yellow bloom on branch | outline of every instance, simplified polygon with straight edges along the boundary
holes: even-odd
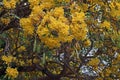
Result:
[[[98,67],[98,65],[100,62],[101,61],[97,58],[92,58],[88,63],[88,65],[96,67],[97,65]]]
[[[3,2],[4,6],[8,9],[14,9],[16,6],[16,4],[18,0],[3,0]]]
[[[16,58],[12,56],[7,56],[3,55],[2,58],[3,62],[4,60],[6,64],[12,63],[11,62],[16,60]]]
[[[109,68],[105,70],[105,76],[109,76],[112,72]]]
[[[53,12],[53,14],[55,17],[64,16],[64,11],[63,7],[56,7]]]
[[[29,4],[30,2],[30,7],[31,7],[38,5],[40,2],[40,0],[28,0]]]
[[[21,46],[18,48],[18,52],[26,51],[26,47],[25,46]]]
[[[80,23],[84,22],[85,17],[85,13],[83,12],[78,13],[80,12],[74,12],[76,13],[72,14],[72,23],[77,24],[75,23]]]
[[[6,75],[11,78],[16,78],[18,76],[18,72],[16,68],[7,67],[6,71]]]
[[[110,22],[109,22],[105,20],[102,24],[101,22],[101,28],[111,29],[110,28]]]
[[[8,18],[1,18],[0,21],[6,25],[8,25],[10,21],[10,19]]]
[[[45,44],[51,49],[56,47],[60,47],[60,44],[58,39],[54,38],[45,38],[45,41],[43,38],[42,42],[43,40]]]
[[[84,46],[86,46],[86,47],[91,45],[91,42],[88,38],[86,41],[85,39]]]
[[[20,24],[26,34],[33,35],[34,31],[34,27],[30,18],[21,18],[20,20]]]

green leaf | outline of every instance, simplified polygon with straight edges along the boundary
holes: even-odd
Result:
[[[51,51],[47,51],[49,52],[46,52],[46,56],[49,58],[53,57],[52,56],[52,52]]]
[[[41,45],[40,44],[38,45],[37,46],[36,52],[39,53],[41,48]]]
[[[45,56],[46,56],[44,52],[43,55],[42,64],[45,64]]]
[[[118,48],[120,48],[120,40],[117,45]]]
[[[36,39],[35,37],[33,48],[33,52],[37,51],[36,50],[36,42],[37,44]]]
[[[115,45],[115,40],[111,38],[111,40]]]
[[[0,41],[0,48],[4,48],[5,46],[5,41],[1,40]]]

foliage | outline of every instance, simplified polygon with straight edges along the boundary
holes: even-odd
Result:
[[[120,0],[2,0],[0,3],[0,61],[0,78],[3,80],[15,80],[13,79],[20,80],[49,80],[67,80],[71,79],[80,80],[115,80],[120,79],[120,13]]]

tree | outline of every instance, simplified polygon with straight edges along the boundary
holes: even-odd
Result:
[[[78,80],[107,80],[120,79],[120,21],[120,0],[2,0],[0,3],[0,58],[1,56],[0,63],[0,79],[14,79],[19,80],[23,79],[38,80],[65,80],[69,79]]]

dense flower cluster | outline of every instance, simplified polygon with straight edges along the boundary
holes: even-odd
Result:
[[[6,64],[8,64],[16,60],[16,58],[12,56],[4,56],[3,54],[2,58],[3,62],[4,60]]]
[[[0,79],[3,75],[5,79],[9,78],[13,79],[15,78],[19,80],[20,78],[24,79],[28,79],[35,80],[33,79],[42,80],[58,80],[56,79],[63,80],[75,80],[79,79],[84,80],[110,80],[119,79],[120,75],[120,13],[120,0],[2,0],[2,3],[0,0],[0,58],[1,56],[0,63]]]
[[[120,3],[114,1],[110,3],[111,11],[111,13],[110,11],[111,16],[116,17],[116,18],[120,16],[120,14],[117,13],[120,13]]]
[[[3,0],[3,2],[4,6],[8,9],[12,9],[16,7],[16,4],[18,0]]]
[[[34,27],[37,27],[37,33],[42,42],[50,48],[60,47],[61,43],[67,42],[71,42],[73,38],[74,39],[79,40],[84,40],[86,38],[87,34],[87,26],[85,22],[84,23],[85,17],[85,13],[81,11],[79,12],[71,13],[72,20],[71,18],[70,20],[66,17],[65,16],[65,11],[63,6],[55,7],[53,3],[51,4],[50,4],[49,3],[53,2],[51,1],[53,0],[45,2],[43,1],[39,6],[39,1],[29,1],[31,5],[32,9],[32,12],[28,18],[24,18],[20,19],[20,23],[26,33],[31,34],[35,33],[34,32]],[[47,4],[48,4],[49,4],[48,6]],[[52,9],[49,9],[50,8]],[[45,10],[47,11],[44,11]]]
[[[14,79],[15,78],[18,76],[18,72],[16,68],[7,67],[6,71],[6,75]]]

